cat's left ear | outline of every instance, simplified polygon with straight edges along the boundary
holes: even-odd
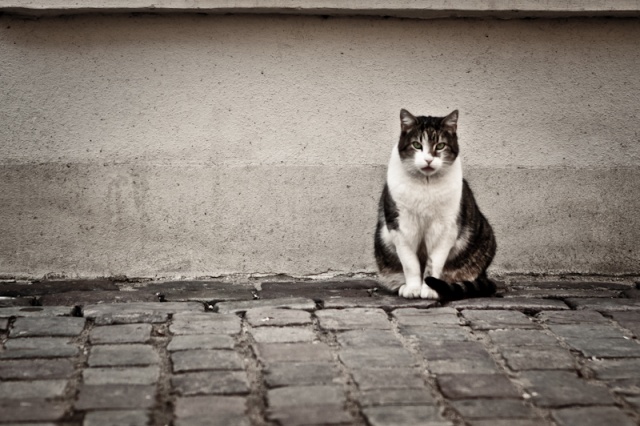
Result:
[[[458,111],[459,110],[455,110],[442,119],[442,127],[447,128],[451,130],[455,133],[457,131]]]

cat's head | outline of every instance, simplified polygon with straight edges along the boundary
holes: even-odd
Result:
[[[456,110],[444,117],[414,116],[403,108],[400,113],[401,125],[401,133],[398,145],[399,155],[406,170],[415,175],[428,177],[444,173],[455,161],[459,152],[459,148],[456,133],[457,129],[458,111]]]

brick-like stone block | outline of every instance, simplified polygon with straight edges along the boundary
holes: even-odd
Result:
[[[339,351],[339,358],[342,363],[350,369],[365,368],[396,368],[401,367],[405,368],[410,367],[417,366],[418,364],[409,351],[403,348],[391,347],[384,348],[353,348],[343,349]]]
[[[73,314],[74,307],[54,306],[46,307],[48,306],[16,306],[12,307],[0,307],[0,318],[23,317],[71,317]]]
[[[322,329],[334,331],[356,329],[383,330],[387,330],[393,328],[389,320],[386,313],[380,309],[353,308],[343,310],[329,309],[316,312],[316,316]]]
[[[351,374],[356,384],[360,390],[378,389],[387,388],[385,389],[402,388],[421,388],[425,386],[424,380],[422,379],[420,371],[416,368],[395,368],[389,369],[364,368],[351,370]]]
[[[245,367],[242,359],[235,351],[221,350],[189,350],[185,351],[173,352],[171,358],[174,373],[184,372],[202,370],[241,370]]]
[[[559,300],[545,299],[540,299],[521,297],[515,297],[511,298],[476,298],[463,300],[449,303],[449,306],[461,310],[510,310],[536,312],[546,310],[568,310],[569,308],[565,303]]]
[[[557,407],[593,405],[613,405],[614,401],[607,388],[591,384],[577,377],[576,373],[564,371],[528,371],[520,373],[520,380],[526,389],[531,393],[533,402],[540,407]]]
[[[612,312],[608,313],[615,321],[623,327],[631,331],[636,337],[640,337],[640,311],[628,311],[626,312]]]
[[[458,327],[461,323],[457,310],[452,308],[444,308],[422,309],[406,308],[404,309],[397,309],[392,312],[393,317],[395,318],[400,326],[414,326],[434,328],[453,327]]]
[[[57,402],[38,400],[24,400],[19,403],[13,400],[0,401],[0,410],[2,422],[13,422],[20,423],[20,426],[27,426],[22,422],[54,422],[63,418],[68,409],[67,405],[61,402]],[[39,423],[38,426],[44,426]]]
[[[454,424],[446,420],[440,415],[438,407],[429,405],[422,406],[385,406],[369,407],[362,410],[364,416],[370,426],[445,426]]]
[[[76,337],[83,331],[85,323],[85,318],[67,317],[31,317],[27,318],[18,318],[16,319],[10,332],[10,337]]]
[[[310,426],[321,425],[325,426],[336,425],[349,425],[354,424],[354,420],[352,416],[342,404],[323,404],[321,405],[299,406],[287,406],[267,409],[267,418],[282,426]]]
[[[510,369],[517,371],[520,370],[574,370],[576,367],[574,359],[569,351],[560,347],[555,346],[549,347],[550,346],[543,347],[536,346],[532,347],[516,347],[504,348],[500,350],[502,356],[505,360]]]
[[[311,342],[316,339],[313,330],[309,327],[260,327],[250,330],[250,332],[256,342],[263,343],[286,343],[307,342]]]
[[[239,334],[241,330],[241,322],[239,317],[233,314],[202,313],[198,314],[191,313],[175,314],[169,330],[175,335],[210,334],[223,334],[232,335]]]
[[[312,299],[301,297],[296,298],[266,299],[243,301],[234,301],[217,303],[215,306],[216,311],[220,313],[234,313],[245,312],[251,309],[258,308],[278,308],[289,309],[306,310],[310,311],[316,309],[316,304]]]
[[[437,382],[444,396],[451,399],[492,398],[519,398],[521,396],[516,388],[506,376],[498,374],[444,374],[437,376]]]
[[[366,390],[359,392],[356,398],[362,407],[379,406],[394,406],[417,405],[436,405],[436,400],[427,388],[408,388],[390,389],[380,388]]]
[[[640,377],[640,358],[631,358],[627,359],[593,359],[587,360],[586,365],[589,369],[593,371],[596,378],[602,380],[625,379],[637,378]]]
[[[246,398],[238,396],[192,396],[188,397],[177,397],[175,404],[175,415],[178,420],[193,419],[202,419],[211,422],[211,419],[216,419],[231,420],[244,417],[247,409],[246,404]]]
[[[503,347],[515,346],[519,347],[524,346],[543,346],[550,347],[559,345],[557,338],[552,335],[548,334],[542,330],[503,329],[499,329],[497,330],[489,330],[488,334],[492,342],[497,345]]]
[[[380,347],[401,347],[402,344],[395,334],[389,330],[377,330],[373,332],[370,330],[352,330],[343,332],[337,334],[337,340],[341,347],[346,348],[357,348]]]
[[[87,305],[83,309],[83,317],[94,320],[96,325],[103,325],[133,323],[159,323],[166,322],[170,315],[185,312],[204,312],[204,307],[201,303],[193,302],[166,302],[162,303],[158,302],[137,302],[133,303],[123,303]]]
[[[420,355],[429,361],[442,360],[460,360],[464,359],[471,360],[491,360],[490,355],[485,348],[480,342],[472,341],[444,341],[440,342],[422,342],[419,351]]]
[[[451,401],[451,404],[456,411],[467,420],[472,419],[501,419],[536,418],[535,412],[521,400],[517,399],[466,399],[464,400]]]
[[[96,411],[88,412],[84,418],[83,426],[149,426],[151,418],[148,411],[144,410],[119,410],[117,411]]]
[[[0,318],[0,331],[4,331],[8,330],[9,324],[9,319],[7,318]]]
[[[27,360],[21,359],[19,360],[8,360],[0,361],[0,381],[11,380],[53,379],[68,379],[74,372],[74,367],[72,362],[67,359],[35,359]]]
[[[500,369],[492,359],[487,355],[486,357],[477,357],[473,359],[448,359],[432,360],[427,362],[427,368],[430,373],[435,374],[459,373],[470,374],[478,373],[487,374],[499,373]]]
[[[583,299],[575,298],[566,299],[566,303],[574,309],[579,310],[593,310],[601,312],[630,311],[640,311],[640,299],[610,298],[602,299],[604,298],[587,298]]]
[[[62,397],[68,384],[68,380],[34,380],[30,381],[6,381],[0,382],[0,400],[13,400],[36,399],[49,399]]]
[[[288,407],[304,407],[316,405],[336,405],[341,406],[346,403],[346,397],[342,387],[335,385],[316,385],[312,386],[294,386],[271,389],[267,391],[267,404],[272,409],[278,409]]]
[[[199,395],[241,395],[250,393],[250,385],[245,371],[201,371],[197,372],[189,373],[175,375],[171,377],[171,385],[177,394],[186,396]]]
[[[312,343],[263,343],[256,344],[255,348],[257,353],[258,360],[264,365],[269,365],[274,363],[287,362],[325,362],[332,361],[332,355],[329,346],[323,343],[317,342]]]
[[[271,388],[276,387],[298,385],[310,385],[333,384],[339,383],[343,380],[340,377],[340,371],[336,365],[330,362],[315,362],[301,363],[286,362],[268,365],[263,371],[265,384]]]
[[[93,344],[110,344],[133,343],[146,343],[150,340],[152,328],[151,324],[140,323],[138,324],[127,324],[95,327],[90,333],[90,342]]]
[[[83,370],[83,383],[89,385],[103,385],[120,384],[143,385],[152,385],[158,382],[160,374],[160,368],[157,366],[147,366],[145,367],[132,367],[120,368],[116,367],[106,368],[88,368]]]
[[[196,335],[185,335],[173,336],[166,349],[171,352],[176,351],[195,349],[233,349],[235,345],[234,339],[231,336],[222,334],[200,334]]]
[[[86,385],[81,385],[75,405],[76,410],[126,409],[144,409],[151,408],[155,403],[155,399],[156,387],[151,385]]]
[[[553,324],[548,325],[549,328],[554,334],[563,338],[579,338],[588,336],[591,339],[610,339],[614,338],[621,339],[626,335],[612,324],[563,324],[559,325]],[[630,333],[628,337],[631,337]]]
[[[386,295],[369,297],[367,295],[358,297],[346,297],[324,298],[323,303],[324,309],[364,308],[381,308],[386,310],[390,310],[398,308],[408,308],[410,307],[426,309],[437,305],[438,301],[423,299],[407,299],[396,296],[398,295],[390,296]]]
[[[633,358],[640,357],[640,345],[636,340],[626,339],[616,339],[612,338],[608,339],[592,339],[588,336],[566,338],[564,339],[569,346],[580,351],[585,357],[608,358]]]
[[[245,318],[248,323],[253,327],[268,326],[295,326],[308,325],[312,324],[312,318],[309,312],[301,310],[271,308],[253,308],[246,311]]]
[[[517,311],[485,310],[464,310],[462,313],[466,320],[467,319],[474,330],[486,330],[512,328],[527,329],[539,328],[540,327],[527,316],[521,312]]]
[[[583,324],[587,323],[600,324],[608,324],[609,320],[597,312],[593,311],[544,311],[537,314],[537,318],[543,322],[549,324]]]
[[[617,407],[573,407],[552,411],[552,417],[558,426],[572,426],[576,425],[585,426],[600,426],[604,425],[627,426],[633,426],[638,424],[634,420]]]
[[[428,345],[433,342],[450,341],[469,341],[471,336],[467,327],[442,327],[436,326],[427,328],[423,326],[400,326],[399,331],[402,335],[417,340],[422,344]]]
[[[79,353],[79,349],[75,344],[71,343],[69,338],[47,337],[40,338],[22,338],[8,339],[5,343],[6,350],[0,353],[0,359],[15,359],[38,358],[54,358],[71,357],[75,356]]]
[[[152,346],[148,345],[134,344],[126,345],[100,345],[92,347],[88,359],[88,365],[92,367],[121,366],[129,366],[159,364],[160,360],[159,356]]]

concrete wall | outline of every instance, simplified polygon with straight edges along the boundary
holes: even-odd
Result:
[[[86,16],[34,19],[0,16],[0,275],[40,276],[46,273],[85,276],[195,276],[240,273],[300,274],[373,272],[372,237],[377,201],[390,151],[399,134],[399,111],[402,106],[417,114],[443,114],[460,108],[460,137],[466,174],[497,234],[499,246],[493,272],[640,273],[640,169],[640,21],[636,19],[498,20],[407,20],[364,17],[163,15],[159,16]]]

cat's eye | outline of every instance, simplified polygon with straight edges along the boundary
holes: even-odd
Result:
[[[412,144],[413,148],[415,148],[417,150],[421,150],[423,146],[422,145],[421,143],[417,142],[413,142]]]
[[[435,147],[435,149],[439,151],[444,149],[446,145],[445,143],[438,143]]]

